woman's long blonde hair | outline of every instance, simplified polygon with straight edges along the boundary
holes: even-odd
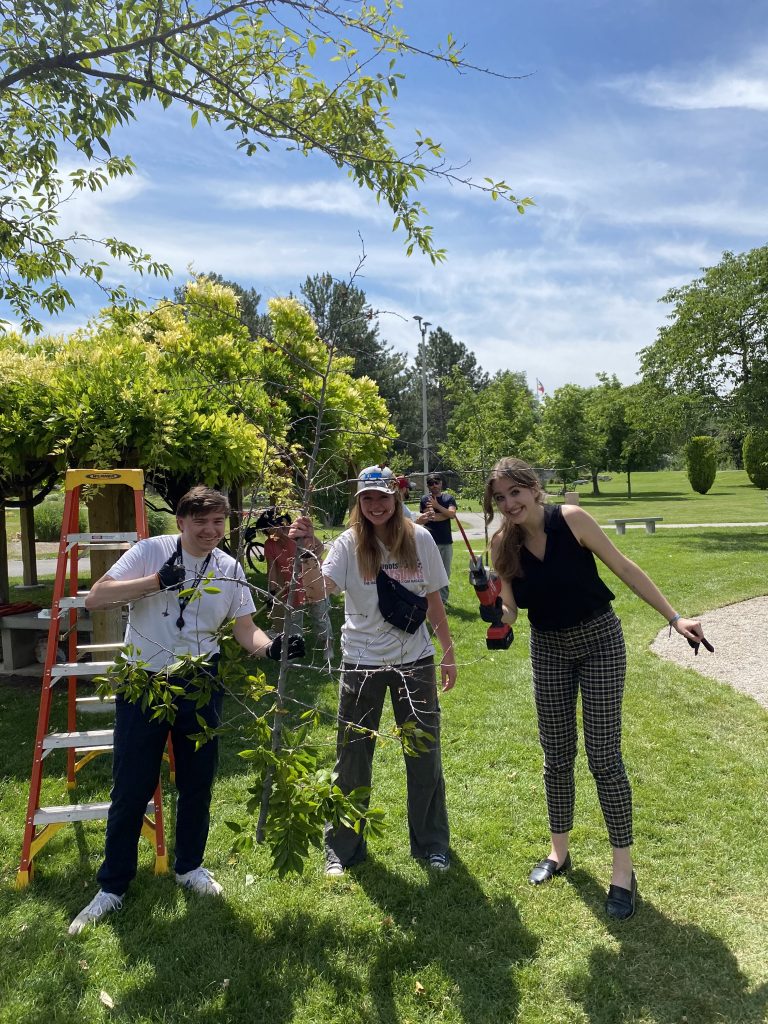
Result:
[[[483,507],[486,525],[490,524],[497,509],[493,500],[494,484],[499,479],[506,479],[531,490],[537,503],[543,505],[547,502],[537,475],[530,465],[522,460],[510,456],[497,461],[486,481],[483,498]],[[492,539],[492,547],[494,551],[494,568],[502,578],[511,579],[522,575],[520,553],[524,538],[522,529],[509,521],[507,517],[503,517],[501,526]]]
[[[404,516],[402,498],[397,488],[391,492],[395,500],[395,508],[392,516],[386,525],[386,533],[383,542],[393,558],[399,565],[414,571],[418,565],[414,524]],[[356,556],[359,570],[364,580],[374,580],[382,565],[381,547],[376,537],[373,525],[361,513],[359,505],[360,492],[357,496],[349,518],[350,528],[354,531],[356,544]]]

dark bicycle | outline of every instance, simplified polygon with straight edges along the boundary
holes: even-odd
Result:
[[[253,525],[248,525],[241,528],[241,532],[244,551],[244,559],[251,571],[260,571],[258,563],[265,563],[264,545],[263,541],[259,539],[257,527]],[[237,550],[232,548],[228,536],[221,541],[222,549],[233,557],[237,557]]]

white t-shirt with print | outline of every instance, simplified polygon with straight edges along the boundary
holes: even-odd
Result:
[[[361,577],[355,551],[355,536],[352,530],[347,530],[334,541],[322,566],[323,575],[329,577],[345,595],[345,619],[340,638],[344,662],[369,666],[409,664],[434,654],[434,648],[425,622],[415,634],[409,634],[386,622],[379,610],[376,579],[365,580]],[[384,548],[381,568],[409,590],[422,596],[437,591],[449,583],[437,546],[428,531],[414,523],[418,563],[415,571],[399,566]]]
[[[129,619],[124,641],[136,649],[131,660],[147,663],[151,671],[160,671],[182,654],[214,654],[220,649],[213,634],[225,621],[255,613],[255,606],[241,566],[234,559],[219,548],[214,549],[204,575],[199,579],[206,558],[191,555],[182,549],[182,560],[186,571],[185,588],[192,587],[196,580],[200,580],[196,590],[200,596],[190,600],[183,612],[184,626],[180,630],[177,625],[180,614],[178,591],[162,591],[137,600],[129,606]],[[157,572],[177,549],[178,535],[165,535],[142,540],[129,549],[106,573],[113,580],[130,580],[143,578]],[[217,588],[218,593],[210,594],[203,590],[208,586]]]

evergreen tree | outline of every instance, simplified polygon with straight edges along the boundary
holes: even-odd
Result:
[[[426,358],[428,427],[428,438],[430,453],[430,468],[449,468],[440,453],[448,440],[449,424],[459,402],[465,400],[464,394],[460,399],[452,383],[456,375],[462,378],[471,392],[478,394],[489,385],[490,377],[479,365],[475,355],[463,342],[455,341],[449,332],[438,326],[430,332],[425,345]],[[408,384],[399,396],[397,408],[392,410],[393,420],[400,434],[398,448],[410,451],[413,462],[419,462],[423,434],[422,419],[422,378],[419,352],[407,377]]]
[[[352,376],[356,378],[367,376],[378,384],[379,392],[393,411],[404,384],[404,375],[407,359],[379,338],[379,325],[362,289],[333,279],[331,273],[309,275],[300,289],[304,304],[317,324],[320,337],[328,343],[333,341],[337,354],[350,356],[355,360]]]

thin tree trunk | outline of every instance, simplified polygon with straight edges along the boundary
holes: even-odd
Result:
[[[10,599],[10,592],[8,562],[8,551],[6,525],[6,509],[4,500],[0,499],[0,603],[8,603]]]
[[[20,496],[24,501],[29,500],[30,504],[26,507],[21,507],[19,511],[20,519],[21,550],[23,567],[23,586],[35,586],[38,582],[36,558],[34,509],[31,504],[32,494],[31,488],[24,488]]]
[[[243,488],[237,484],[229,488],[228,494],[231,510],[229,520],[230,525],[229,544],[234,557],[244,566],[245,562],[244,546],[241,550],[243,498]]]
[[[284,717],[288,666],[288,642],[292,619],[293,596],[301,575],[301,552],[297,543],[290,584],[286,598],[286,611],[284,621],[283,641],[276,693],[275,712],[273,724],[271,749],[275,754],[281,747],[281,740]],[[313,448],[308,461],[302,505],[302,511],[305,516],[309,512],[311,489],[319,452],[322,420],[324,413],[328,381],[334,353],[334,344],[330,343],[328,349],[328,359],[318,404],[317,423]],[[256,831],[256,841],[263,844],[274,775],[271,765],[265,774],[262,790],[260,811]]]

